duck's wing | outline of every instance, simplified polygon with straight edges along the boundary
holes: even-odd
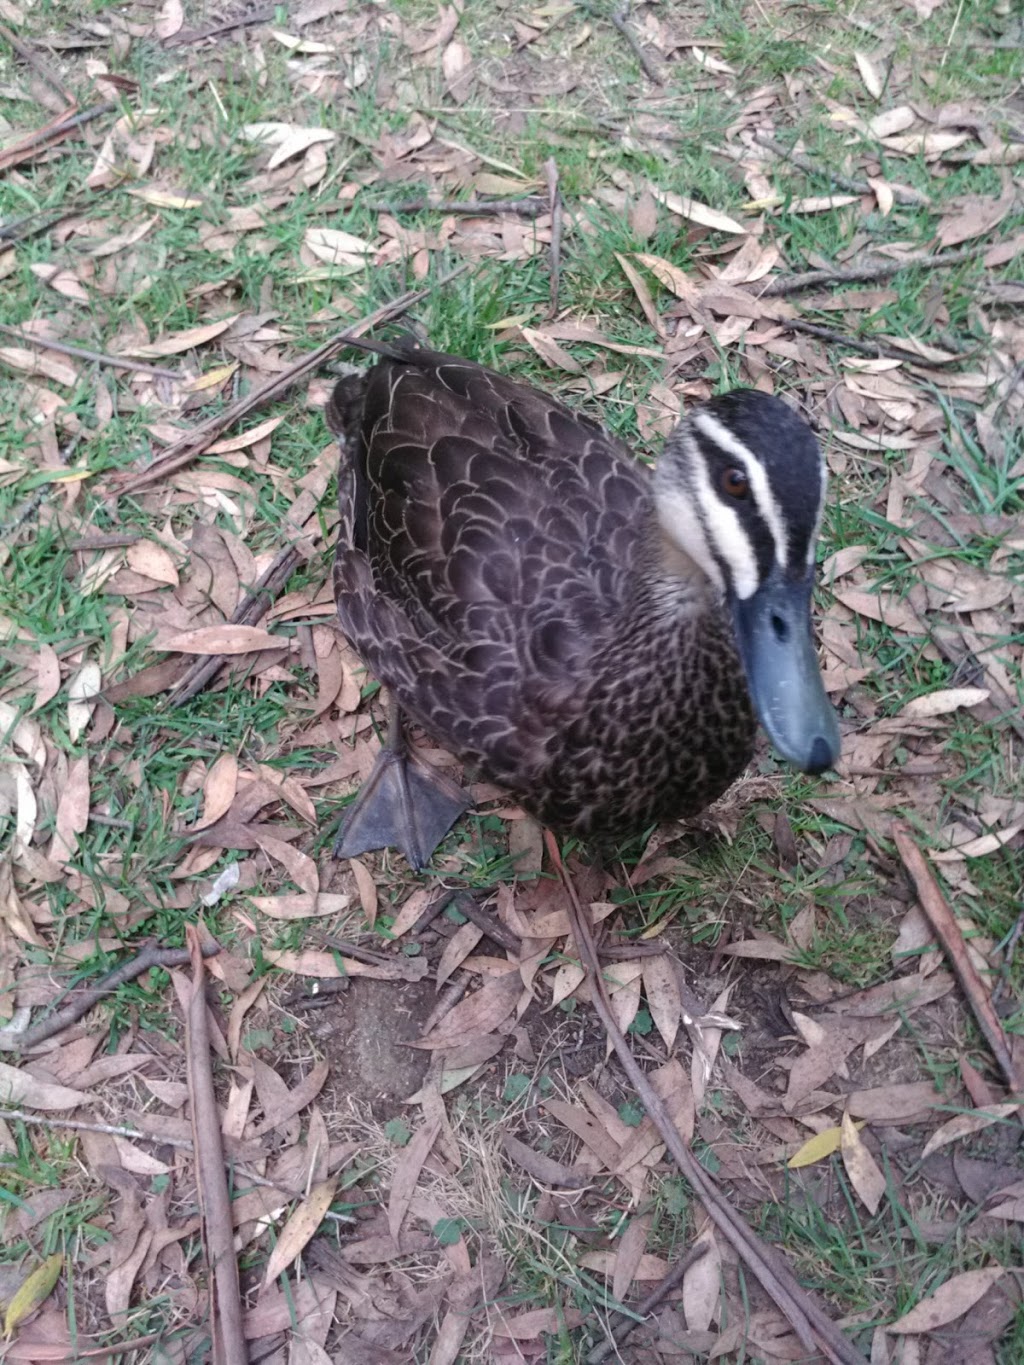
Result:
[[[525,623],[563,610],[576,619],[600,618],[622,601],[635,567],[638,523],[649,498],[646,474],[621,442],[542,392],[459,358],[410,347],[407,352],[384,357],[369,374],[360,413],[349,412],[348,429],[355,479],[351,542],[368,556],[377,590],[405,608],[429,635],[437,628],[459,641],[513,636],[521,641]]]

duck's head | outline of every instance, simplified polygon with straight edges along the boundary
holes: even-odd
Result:
[[[840,753],[837,717],[824,689],[816,657],[810,615],[816,544],[826,489],[825,463],[809,426],[781,400],[752,390],[736,390],[714,399],[691,412],[670,437],[655,474],[655,497],[660,525],[667,539],[699,566],[727,600],[752,701],[763,728],[784,759],[806,772],[818,773],[834,765]]]

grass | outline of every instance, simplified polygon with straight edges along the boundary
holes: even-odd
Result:
[[[76,142],[0,181],[0,218],[58,214],[75,198],[75,230],[27,237],[3,283],[5,320],[19,326],[47,317],[81,343],[105,350],[141,327],[152,338],[193,326],[204,310],[265,315],[287,357],[414,284],[404,263],[346,278],[311,279],[299,254],[306,229],[329,224],[374,239],[379,203],[434,188],[429,169],[403,181],[374,180],[379,139],[438,109],[436,133],[538,183],[555,155],[565,200],[586,220],[565,241],[562,306],[622,344],[650,345],[650,333],[615,254],[649,251],[696,273],[710,242],[664,214],[650,239],[635,234],[614,192],[632,175],[739,215],[749,194],[732,161],[713,153],[757,89],[791,81],[781,140],[800,147],[823,173],[811,178],[780,161],[768,172],[783,205],[765,227],[795,268],[818,257],[839,260],[852,245],[897,241],[930,247],[938,218],[964,195],[998,195],[1002,170],[898,158],[878,150],[879,173],[933,195],[931,211],[897,205],[892,213],[794,213],[795,199],[829,191],[829,168],[848,165],[851,131],[828,115],[837,103],[866,119],[891,103],[983,99],[1001,129],[1022,70],[1019,50],[984,45],[1007,26],[994,3],[948,7],[885,34],[886,95],[876,106],[858,76],[852,53],[876,41],[833,3],[765,15],[732,2],[703,9],[693,28],[736,73],[730,88],[710,87],[685,51],[668,65],[665,92],[646,87],[599,5],[558,18],[541,49],[551,61],[577,64],[578,85],[530,104],[517,127],[505,128],[493,113],[502,98],[478,83],[466,106],[450,105],[439,60],[404,71],[399,41],[368,29],[344,55],[368,69],[343,108],[315,93],[316,62],[302,69],[271,39],[233,75],[212,46],[183,54],[144,39],[109,57],[111,70],[139,88],[123,109],[153,108],[159,139],[151,180],[203,196],[199,208],[152,210],[118,185],[100,197],[81,189],[92,157]],[[137,612],[125,637],[126,596],[82,589],[82,561],[68,546],[79,533],[168,531],[188,591],[193,526],[212,523],[259,555],[275,551],[294,488],[327,438],[300,393],[273,409],[286,415],[266,466],[205,456],[202,467],[223,477],[218,506],[181,484],[163,504],[147,496],[104,501],[105,478],[159,449],[151,428],[161,408],[133,403],[112,372],[86,366],[61,396],[89,438],[78,444],[66,426],[57,454],[40,446],[34,422],[9,421],[0,435],[4,644],[12,668],[32,671],[36,643],[53,647],[70,675],[85,661],[119,660],[119,677],[152,663],[153,617]],[[226,852],[198,874],[181,874],[206,768],[221,752],[302,776],[334,757],[322,738],[310,743],[296,717],[316,705],[316,674],[301,667],[265,686],[240,676],[173,711],[153,697],[119,703],[114,727],[100,743],[70,737],[67,687],[33,710],[33,686],[11,684],[3,699],[41,728],[53,770],[40,805],[39,845],[47,843],[66,762],[89,756],[93,820],[81,836],[74,877],[45,885],[51,947],[25,950],[30,962],[74,954],[76,980],[88,985],[111,967],[130,903],[129,933],[177,944],[201,894],[238,852]],[[781,936],[802,906],[817,907],[816,931],[800,962],[854,989],[889,977],[897,911],[879,893],[879,868],[862,833],[836,867],[782,874],[762,815],[787,811],[801,847],[822,850],[849,831],[810,803],[820,788],[765,761],[770,797],[725,816],[729,837],[690,835],[680,851],[687,870],[612,894],[636,936],[661,926],[705,963],[727,927],[743,923]],[[823,1207],[796,1181],[759,1210],[762,1232],[789,1249],[806,1282],[822,1288],[839,1311],[893,1317],[957,1270],[1015,1256],[1011,1246],[977,1238],[967,1210],[947,1246],[913,1232],[929,1208],[895,1183],[876,1218],[865,1218],[837,1160],[828,1173],[836,1203]],[[512,1270],[509,1304],[524,1308],[556,1301],[564,1290],[586,1315],[607,1315],[611,1292],[579,1263],[585,1244],[576,1225],[536,1213],[525,1177],[518,1186],[495,1156],[497,1132],[526,1119],[527,1105],[453,1093],[480,1180],[465,1215],[502,1246]],[[1002,547],[1003,528],[969,537],[954,528],[957,516],[1019,518],[1024,509],[1022,429],[1004,428],[997,458],[980,443],[972,405],[936,390],[935,468],[947,471],[958,506],[938,509],[926,491],[908,498],[954,531],[931,555],[961,571],[985,571]],[[542,320],[549,298],[544,252],[524,261],[490,259],[418,308],[415,319],[437,345],[557,388],[561,380],[498,324],[515,315]],[[976,302],[985,270],[979,260],[943,274],[938,308],[933,272],[905,272],[886,286],[892,297],[874,311],[805,308],[808,318],[860,336],[899,335],[985,354],[991,317]],[[888,519],[881,491],[907,465],[904,452],[848,453],[823,530],[826,549],[868,546],[864,567],[879,588],[903,599],[930,576],[930,559],[907,554],[904,526]],[[892,718],[912,698],[962,683],[959,665],[918,637],[860,617],[849,626],[858,653],[873,663],[847,719]],[[946,766],[923,838],[969,810],[982,790],[1022,800],[1024,785],[1005,722],[957,711],[942,734]],[[246,124],[282,118],[336,130],[327,179],[308,193],[279,196],[258,181],[262,154],[241,132]],[[1010,854],[972,861],[956,902],[990,940],[1004,939],[1019,912],[1020,874]],[[102,1197],[85,1192],[0,1253],[6,1265],[66,1247],[71,1260],[109,1237]],[[75,1143],[16,1125],[3,1171],[9,1204],[73,1178]],[[211,930],[265,973],[264,948],[302,948],[305,923],[243,928],[251,895],[278,890],[277,870],[203,913]],[[662,374],[658,362],[576,346],[573,355],[624,375],[599,408],[614,432],[645,450],[636,413]],[[500,820],[482,812],[447,841],[456,880],[479,891],[511,878]],[[137,1031],[173,1037],[178,1025],[168,978],[160,973],[121,988],[110,1005],[111,1049]],[[650,1250],[668,1255],[694,1234],[694,1211],[682,1185],[670,1177],[652,1190]],[[481,4],[467,8],[460,32],[478,60],[509,61],[504,19]],[[87,309],[55,293],[35,269],[57,262],[85,271],[91,293]],[[319,825],[303,846],[323,864],[342,803],[334,790],[313,789]],[[951,1078],[956,1050],[919,1035],[907,1028],[921,1076]],[[382,938],[412,886],[394,859],[380,876]],[[230,209],[270,202],[264,226],[211,249],[208,234],[228,228]],[[904,747],[878,786],[918,814]],[[21,419],[36,409],[22,377],[0,369],[4,409]],[[111,261],[89,249],[153,213],[152,228]],[[712,378],[722,386],[744,378],[744,343],[721,354]],[[603,1231],[619,1232],[628,1216],[614,1181],[605,1183]],[[1021,1032],[1022,967],[1009,972],[1007,1030]],[[413,0],[393,8],[407,26],[431,27],[435,6]],[[216,411],[235,396],[228,386],[174,419],[184,425]],[[782,390],[804,391],[805,368],[783,358],[775,375]],[[1000,1348],[1008,1365],[1024,1351],[1024,1317],[1017,1316]],[[289,591],[321,584],[329,569],[322,557],[297,572]],[[581,1338],[563,1329],[551,1342],[550,1359],[570,1359]],[[998,229],[1007,239],[1024,229],[1024,213],[1015,208]],[[635,119],[665,136],[626,140],[622,132]],[[1014,621],[986,635],[985,644],[1015,644]],[[14,811],[2,805],[0,840],[12,842]],[[62,25],[59,9],[43,6],[32,23]],[[11,103],[11,125],[28,127],[33,112]],[[636,843],[619,851],[626,870],[643,855]],[[67,468],[89,475],[79,485],[60,482]],[[436,232],[444,215],[425,215],[416,224]],[[828,411],[836,429],[852,431],[841,410]],[[432,252],[432,273],[458,261]],[[527,81],[526,57],[509,78]],[[90,88],[69,58],[71,79]]]

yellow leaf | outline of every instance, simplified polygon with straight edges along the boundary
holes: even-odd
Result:
[[[817,1163],[840,1150],[842,1133],[841,1127],[835,1126],[824,1130],[808,1139],[790,1159],[787,1165],[789,1169],[797,1169]],[[862,1122],[858,1127],[864,1127]]]
[[[230,379],[238,368],[237,361],[226,365],[219,366],[191,380],[183,386],[187,392],[198,392],[217,387]]]
[[[24,1281],[9,1302],[4,1319],[4,1335],[9,1338],[17,1326],[43,1303],[52,1291],[58,1280],[63,1264],[62,1253],[55,1253],[42,1262]]]

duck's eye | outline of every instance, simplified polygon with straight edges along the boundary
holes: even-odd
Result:
[[[732,498],[743,499],[749,494],[749,481],[746,472],[737,467],[728,467],[721,476],[721,487],[723,492]]]

